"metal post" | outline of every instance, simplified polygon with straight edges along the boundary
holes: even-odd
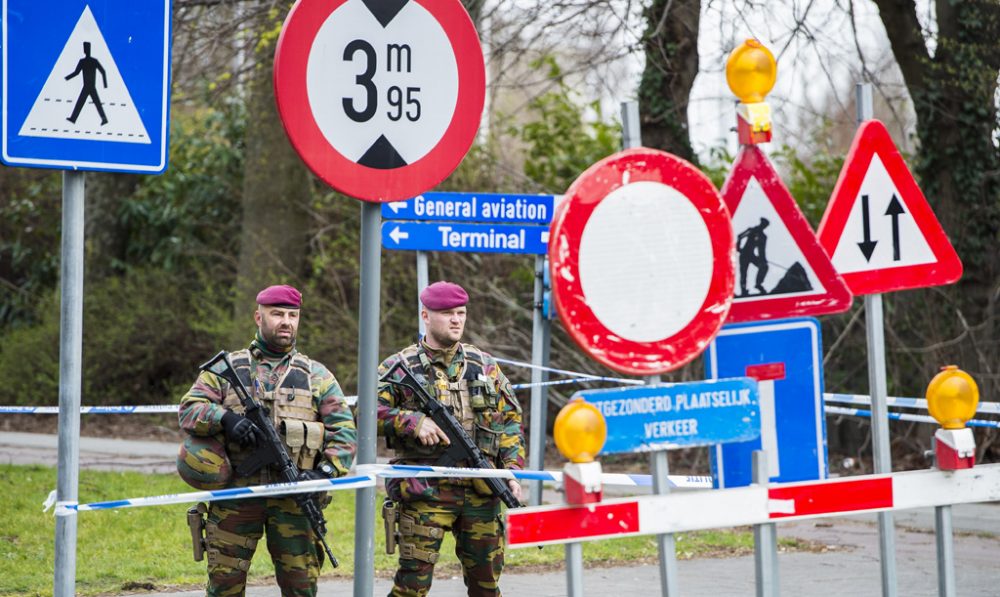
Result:
[[[582,544],[578,543],[567,543],[565,547],[565,555],[567,571],[567,597],[583,597],[583,584],[582,579],[583,569]]]
[[[622,144],[625,149],[641,146],[641,128],[639,120],[639,106],[637,101],[621,102],[622,134],[623,132]]]
[[[885,361],[883,312],[881,295],[866,295],[865,299],[867,348],[868,354],[869,382],[871,398],[871,417],[874,469],[876,474],[892,472],[888,416]],[[883,597],[894,597],[897,593],[897,581],[893,516],[890,512],[878,513],[879,538]],[[870,84],[864,83],[856,86],[857,121],[859,125],[873,117],[872,89]]]
[[[939,597],[955,597],[956,593],[955,565],[953,543],[952,508],[950,505],[935,507],[935,517]]]
[[[876,474],[888,473],[892,472],[889,436],[885,362],[882,296],[877,294],[865,296],[869,378],[871,398],[871,419],[874,460],[874,470]],[[879,538],[883,596],[888,597],[896,595],[897,583],[893,516],[891,512],[880,512],[878,516]]]
[[[543,470],[547,428],[547,388],[540,385],[546,376],[541,368],[548,365],[547,353],[550,342],[550,323],[544,316],[542,309],[544,286],[543,281],[545,262],[545,257],[540,255],[535,257],[535,271],[532,338],[532,362],[530,400],[530,414],[529,425],[530,443],[528,452],[530,469],[538,471]],[[543,485],[541,480],[530,481],[530,491],[529,502],[533,507],[541,504]]]
[[[380,234],[381,212],[379,203],[363,201],[361,217],[361,267],[359,301],[358,401],[357,408],[358,443],[357,464],[374,464],[376,460],[376,404],[379,339],[380,281],[381,238]],[[354,597],[370,597],[373,593],[374,569],[374,545],[375,487],[361,488],[356,492],[354,590]]]
[[[417,303],[418,319],[418,326],[419,334],[422,338],[426,332],[425,325],[420,315],[422,307],[419,298],[419,293],[429,285],[428,262],[428,256],[426,252],[422,251],[416,251],[417,280],[417,287],[418,299]]]
[[[657,539],[659,555],[659,568],[661,584],[661,594],[665,597],[675,597],[681,595],[677,583],[677,569],[675,539],[673,533],[657,535]],[[662,450],[651,453],[651,465],[653,484],[653,491],[655,495],[667,495],[670,491],[668,451]],[[659,381],[658,375],[655,379]]]
[[[772,523],[755,525],[753,529],[755,552],[756,597],[777,597],[779,592],[776,525]],[[754,451],[752,455],[753,483],[765,487],[769,482],[768,455],[766,451]]]
[[[83,304],[85,173],[68,171],[63,173],[63,198],[61,260],[61,301],[58,442],[57,499],[55,539],[54,597],[71,597],[75,595],[77,521],[76,510],[63,510],[59,505],[76,505],[78,498],[80,411],[81,399]]]

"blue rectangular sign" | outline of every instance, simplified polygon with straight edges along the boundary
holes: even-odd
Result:
[[[550,195],[539,195],[445,192],[429,192],[408,200],[392,202],[382,204],[382,218],[388,220],[450,221],[462,222],[550,224],[556,197]]]
[[[595,405],[604,416],[607,426],[607,439],[601,452],[606,454],[649,451],[674,448],[702,446],[757,438],[761,434],[757,401],[757,383],[752,379],[744,377],[720,380],[583,391],[573,394]]]
[[[758,380],[761,428],[760,439],[716,447],[711,453],[712,473],[717,487],[738,487],[752,483],[752,452],[763,448],[767,454],[770,482],[787,482],[824,479],[827,475],[827,456],[823,388],[821,326],[815,318],[797,318],[765,322],[728,325],[721,330],[706,351],[706,368],[708,377],[752,376]]]
[[[382,224],[382,243],[384,248],[392,250],[407,250],[456,252],[531,254],[547,254],[549,230],[548,226],[487,224],[472,224],[429,222],[409,222],[387,221]]]
[[[170,88],[171,0],[100,0],[4,0],[0,20],[2,24],[2,143],[1,160],[11,166],[151,173],[161,173],[167,168]]]

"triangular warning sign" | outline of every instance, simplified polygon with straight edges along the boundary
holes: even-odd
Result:
[[[961,277],[963,265],[883,124],[875,119],[862,124],[854,139],[818,230],[819,239],[852,292],[857,295],[870,294],[953,283]]]
[[[19,135],[23,136],[149,144],[151,140],[119,70],[89,6],[85,7],[20,130]]]
[[[743,146],[722,189],[722,196],[732,216],[734,234],[736,238],[735,267],[736,277],[735,294],[728,320],[734,322],[835,313],[848,310],[853,299],[843,279],[838,275],[803,214],[763,152],[757,146]]]

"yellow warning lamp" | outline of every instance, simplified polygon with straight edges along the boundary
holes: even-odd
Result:
[[[748,39],[732,51],[726,63],[726,79],[731,90],[740,100],[737,110],[737,118],[739,142],[745,145],[751,145],[771,141],[771,118],[770,107],[764,100],[776,82],[777,66],[774,57],[768,49],[756,39]]]
[[[604,417],[596,407],[580,398],[576,398],[571,400],[561,409],[554,422],[554,440],[560,452],[573,463],[586,463],[593,462],[603,446],[607,436],[607,427]]]
[[[940,372],[932,379],[926,391],[926,397],[930,414],[941,424],[944,429],[963,429],[967,421],[973,418],[977,409],[979,398],[979,392],[976,382],[971,376],[954,365],[950,365],[941,368]]]

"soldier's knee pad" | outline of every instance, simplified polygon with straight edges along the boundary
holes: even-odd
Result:
[[[177,470],[181,478],[194,488],[204,490],[212,490],[224,488],[233,480],[233,470],[223,443],[215,436],[201,436],[187,435],[181,445],[176,462]]]

